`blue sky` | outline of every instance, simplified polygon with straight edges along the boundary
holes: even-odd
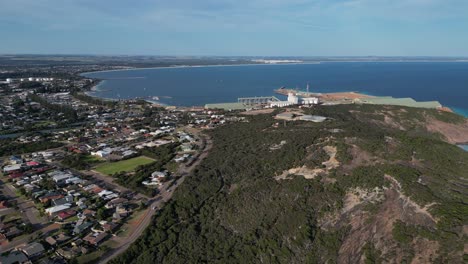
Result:
[[[468,56],[468,0],[0,0],[0,53],[109,54],[150,55],[248,55],[271,56],[365,56],[369,55],[388,56]]]

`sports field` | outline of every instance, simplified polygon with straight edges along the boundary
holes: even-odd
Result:
[[[149,158],[145,156],[140,156],[138,157],[133,158],[126,160],[124,160],[116,162],[105,163],[101,165],[97,166],[95,170],[99,172],[104,174],[111,175],[118,172],[127,172],[135,170],[138,166],[148,164],[154,162],[154,159]]]

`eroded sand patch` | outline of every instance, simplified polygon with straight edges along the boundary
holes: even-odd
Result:
[[[307,179],[312,179],[320,175],[327,175],[330,170],[337,168],[340,164],[338,160],[336,159],[337,149],[335,146],[324,146],[323,149],[330,158],[326,161],[322,162],[323,168],[309,168],[305,165],[300,167],[292,168],[284,171],[279,175],[274,177],[277,180],[281,180],[288,179],[289,175],[297,175],[302,176]]]

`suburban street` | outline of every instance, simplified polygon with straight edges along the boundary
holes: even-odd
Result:
[[[195,161],[190,166],[181,165],[177,173],[175,173],[181,177],[171,187],[169,182],[163,185],[160,190],[161,190],[159,195],[149,201],[148,206],[144,215],[129,237],[125,237],[124,241],[118,247],[104,255],[98,263],[106,263],[118,255],[124,252],[132,243],[136,241],[151,222],[153,216],[164,204],[166,202],[170,200],[174,191],[194,169],[208,155],[209,151],[212,147],[212,140],[207,135],[199,133],[198,135],[201,140],[200,152]]]

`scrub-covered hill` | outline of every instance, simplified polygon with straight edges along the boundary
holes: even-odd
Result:
[[[355,105],[327,106],[295,111],[328,117],[327,121],[320,123],[278,120],[274,118],[282,109],[269,114],[247,116],[245,121],[222,126],[210,132],[214,145],[209,155],[196,170],[175,192],[173,198],[157,215],[152,224],[138,241],[111,263],[429,263],[462,263],[466,258],[464,246],[467,242],[468,218],[468,153],[451,143],[455,141],[468,141],[467,120],[454,114],[431,110],[385,106]]]

